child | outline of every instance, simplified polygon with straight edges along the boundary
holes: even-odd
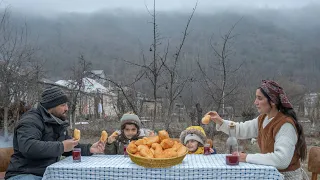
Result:
[[[130,140],[136,140],[141,138],[143,138],[139,136],[140,134],[140,128],[141,124],[140,120],[138,116],[130,112],[131,113],[128,113],[124,114],[120,120],[121,124],[121,128],[120,126],[121,131],[118,133],[117,131],[115,132],[110,136],[108,138],[105,148],[105,154],[123,154],[124,152],[124,145],[128,145]]]
[[[180,134],[180,141],[188,148],[189,152],[189,154],[203,154],[204,152],[204,145],[207,141],[206,135],[205,132],[201,126],[190,126]],[[216,152],[214,149],[210,148],[210,153],[212,154],[216,154]]]

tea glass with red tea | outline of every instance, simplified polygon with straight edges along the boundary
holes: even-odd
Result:
[[[205,144],[204,147],[204,155],[210,155],[211,154],[210,149],[210,144]]]
[[[238,165],[239,163],[239,154],[229,154],[227,155],[226,156],[226,164],[229,165]]]
[[[128,157],[128,155],[127,148],[128,144],[124,144],[123,149],[124,147],[124,156],[127,157]]]
[[[242,146],[238,146],[237,149],[236,149],[231,153],[233,154],[230,154],[226,155],[226,163],[229,165],[238,165],[239,163],[239,159],[240,153],[244,152],[243,151],[243,147]]]
[[[73,162],[81,162],[81,148],[74,148],[72,152]]]
[[[236,126],[234,122],[231,122],[229,125],[229,136],[226,143],[227,154],[226,157],[226,164],[229,165],[238,165],[239,163],[239,155],[238,142],[236,136]]]

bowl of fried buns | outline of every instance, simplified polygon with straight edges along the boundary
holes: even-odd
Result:
[[[169,137],[168,131],[163,130],[159,131],[157,136],[144,137],[144,138],[135,141],[131,141],[126,149],[128,154],[131,160],[138,165],[148,168],[164,168],[173,166],[182,163],[183,160],[188,153],[187,148],[177,140]]]

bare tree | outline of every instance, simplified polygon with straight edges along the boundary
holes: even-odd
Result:
[[[156,1],[154,0],[153,8],[153,12],[149,11],[148,7],[146,7],[149,13],[152,18],[153,42],[149,50],[153,54],[150,62],[145,54],[142,50],[142,56],[143,64],[139,64],[126,61],[128,63],[140,67],[150,81],[152,85],[154,105],[153,111],[152,126],[154,130],[157,116],[161,112],[157,112],[158,106],[159,94],[162,87],[166,86],[167,92],[169,99],[169,106],[167,114],[166,122],[168,122],[172,112],[175,99],[180,95],[188,80],[188,78],[184,78],[184,80],[178,75],[177,71],[177,67],[181,52],[185,42],[188,32],[189,25],[196,9],[197,3],[195,6],[184,30],[181,42],[177,48],[174,57],[173,61],[171,64],[166,61],[168,61],[169,45],[169,41],[165,47],[163,53],[160,53],[159,47],[162,43],[163,38],[160,35],[158,28],[157,22],[156,5]],[[169,82],[164,82],[164,78],[163,75],[164,71],[168,71]]]
[[[45,72],[44,67],[44,61],[40,60],[38,60],[32,63],[32,65],[34,74],[33,75],[32,82],[34,83],[31,83],[36,85],[31,88],[31,92],[27,94],[29,94],[33,95],[33,101],[29,102],[29,104],[35,104],[40,101],[42,90],[41,84],[40,83],[41,79],[45,77],[46,70]]]
[[[151,48],[150,46],[150,51],[153,52],[153,59],[151,63],[147,64],[145,56],[143,56],[144,66],[146,70],[146,74],[153,86],[154,109],[153,115],[152,128],[153,129],[155,128],[155,124],[157,115],[157,104],[158,96],[159,82],[159,78],[161,75],[163,66],[167,56],[168,51],[166,52],[165,53],[164,58],[165,60],[163,61],[159,59],[158,47],[161,43],[161,41],[160,34],[158,30],[158,26],[156,22],[156,16],[157,18],[156,11],[156,0],[154,0],[153,13],[151,13],[148,9],[148,11],[152,18],[153,32],[153,43]]]
[[[85,56],[81,54],[78,58],[78,63],[74,65],[71,69],[71,77],[68,86],[71,90],[70,96],[70,100],[71,104],[70,103],[71,108],[71,112],[70,110],[71,116],[70,122],[70,126],[71,130],[74,122],[75,124],[76,116],[76,109],[78,101],[79,96],[81,92],[82,91],[83,91],[85,87],[83,79],[86,77],[86,72],[89,72],[91,68],[91,62],[87,61],[84,57]]]
[[[203,75],[203,80],[200,84],[205,90],[208,95],[212,98],[213,102],[217,105],[216,110],[219,111],[222,109],[222,114],[225,115],[225,103],[227,97],[235,94],[239,85],[241,81],[236,77],[237,73],[241,67],[241,64],[234,68],[231,67],[230,62],[232,60],[231,57],[234,53],[232,49],[232,46],[234,42],[233,40],[237,35],[233,35],[233,31],[238,23],[242,20],[240,19],[229,29],[227,33],[221,36],[222,44],[217,43],[213,43],[212,35],[210,42],[210,45],[214,53],[214,57],[217,59],[213,59],[213,64],[205,68],[200,64],[200,59],[199,55],[197,63],[202,75]]]
[[[190,16],[187,21],[187,23],[182,34],[182,38],[180,43],[178,47],[177,47],[173,57],[174,57],[173,62],[171,62],[161,58],[164,64],[164,66],[168,74],[168,82],[165,83],[166,87],[165,88],[167,92],[168,96],[168,105],[165,123],[166,127],[166,130],[169,130],[170,125],[172,121],[172,113],[176,99],[181,95],[181,93],[184,89],[185,85],[189,82],[192,77],[192,73],[189,74],[189,77],[184,78],[179,75],[177,68],[180,58],[183,46],[184,46],[185,42],[186,39],[189,33],[188,30],[189,26],[194,14],[197,7],[197,2],[194,7]],[[168,49],[169,47],[169,43],[167,47]]]
[[[165,50],[164,54],[160,54],[159,50],[159,46],[162,44],[161,42],[163,38],[161,38],[158,28],[157,21],[156,6],[156,0],[154,0],[153,3],[153,12],[149,11],[148,7],[146,5],[146,8],[152,18],[152,23],[151,21],[153,32],[153,42],[148,51],[152,53],[152,57],[150,62],[144,52],[142,52],[142,56],[143,64],[139,64],[124,60],[128,63],[135,66],[140,67],[145,75],[150,81],[152,85],[154,104],[152,123],[152,130],[153,128],[154,130],[156,121],[159,96],[158,95],[161,84],[160,82],[163,71],[164,65],[167,59],[168,51],[168,45],[165,49]]]
[[[13,101],[17,101],[22,97],[20,96],[25,96],[28,87],[28,80],[31,80],[32,74],[31,62],[34,60],[36,50],[28,41],[28,31],[26,23],[22,28],[13,27],[10,23],[10,11],[6,7],[2,13],[0,25],[0,57],[2,61],[1,65],[0,76],[1,76],[0,83],[0,105],[4,110],[3,121],[4,129],[4,133],[5,137],[8,137],[8,116],[9,108]]]

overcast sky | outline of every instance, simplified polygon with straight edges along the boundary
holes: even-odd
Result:
[[[59,12],[86,12],[88,13],[105,9],[105,10],[110,9],[118,8],[129,9],[137,11],[141,11],[145,12],[145,4],[152,6],[154,0],[4,0],[2,6],[10,4],[13,11],[26,12],[40,13]],[[213,7],[227,7],[234,6],[238,7],[242,6],[247,7],[259,7],[280,8],[284,7],[289,8],[296,7],[300,7],[307,4],[311,2],[315,2],[319,3],[320,0],[199,0],[198,8],[198,12],[202,10],[207,10]],[[156,2],[158,10],[181,10],[185,9],[189,11],[195,4],[196,0],[157,0]]]

